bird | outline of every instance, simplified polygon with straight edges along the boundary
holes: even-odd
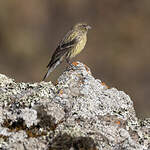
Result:
[[[47,78],[52,71],[65,59],[67,63],[71,66],[72,66],[72,62],[71,64],[70,60],[81,52],[84,48],[86,44],[87,40],[87,34],[89,29],[91,29],[91,26],[86,23],[77,23],[72,27],[64,37],[59,43],[50,60],[47,66],[48,70],[43,79],[43,81]]]

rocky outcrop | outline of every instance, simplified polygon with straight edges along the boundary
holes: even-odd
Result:
[[[115,88],[109,88],[99,80],[94,78],[91,74],[90,69],[86,66],[79,62],[76,63],[76,68],[69,68],[59,77],[57,85],[53,85],[51,82],[29,83],[18,83],[2,74],[0,76],[0,149],[5,150],[71,150],[146,150],[150,149],[150,119],[139,120],[136,116],[132,101],[129,96],[122,91],[119,91]]]

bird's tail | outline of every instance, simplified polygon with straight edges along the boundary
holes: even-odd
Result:
[[[57,66],[58,65],[60,64],[60,61],[57,61],[56,63],[50,66],[48,66],[48,70],[44,77],[42,81],[44,81],[49,75]]]

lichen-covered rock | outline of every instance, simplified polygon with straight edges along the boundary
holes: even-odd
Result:
[[[0,149],[11,150],[47,150],[45,149],[54,150],[76,150],[80,149],[87,150],[146,150],[150,149],[150,119],[140,120],[137,118],[134,110],[133,103],[129,96],[122,91],[119,91],[114,88],[109,88],[99,80],[94,78],[91,74],[89,68],[81,63],[75,63],[76,68],[69,68],[59,77],[57,85],[55,86],[50,82],[43,82],[31,84],[32,83],[17,83],[12,79],[0,74]]]

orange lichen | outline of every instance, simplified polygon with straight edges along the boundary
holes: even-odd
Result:
[[[78,63],[77,62],[73,62],[71,63],[75,66],[78,66]]]
[[[90,71],[87,65],[84,64],[84,66],[87,72],[91,72]]]
[[[84,84],[84,80],[82,78],[80,81],[79,79],[79,84]]]
[[[61,89],[59,92],[60,96],[61,95],[63,94],[63,90]]]
[[[108,86],[107,86],[105,82],[103,82],[100,84],[108,88],[110,87]]]
[[[118,120],[114,122],[118,125],[121,125],[121,122]]]

